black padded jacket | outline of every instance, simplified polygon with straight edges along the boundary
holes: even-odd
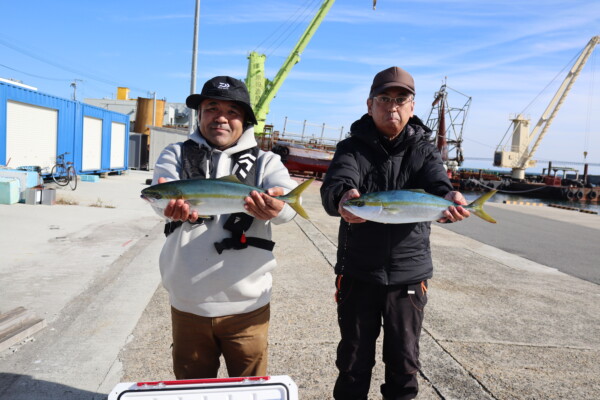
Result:
[[[369,115],[365,114],[362,118],[352,124],[350,137],[339,143],[321,189],[322,204],[329,215],[339,216],[338,205],[344,193],[351,189],[356,189],[362,194],[374,192],[404,189],[422,189],[434,195],[443,196],[453,189],[446,173],[438,150],[428,139],[432,131],[417,117],[413,117],[396,140],[386,142]],[[346,274],[362,280],[384,285],[407,284],[416,283],[432,277],[433,267],[429,240],[431,228],[430,222],[399,224],[384,224],[369,221],[351,225],[340,219],[337,260],[335,274]]]

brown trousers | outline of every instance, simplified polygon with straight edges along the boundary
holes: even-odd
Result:
[[[194,314],[183,312],[171,307],[173,338],[173,366],[176,379],[189,379],[216,378],[220,365],[220,355],[224,357],[229,377],[266,376],[268,352],[268,330],[270,314],[270,305],[268,304],[258,309],[248,313],[219,317],[202,317]]]

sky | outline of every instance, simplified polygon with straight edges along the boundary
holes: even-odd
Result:
[[[427,122],[435,92],[446,82],[451,106],[461,108],[470,96],[471,101],[463,131],[463,151],[467,160],[479,159],[483,166],[491,165],[492,155],[511,127],[510,117],[520,112],[530,117],[534,127],[584,46],[600,32],[600,1],[592,0],[378,0],[374,11],[372,0],[337,0],[271,103],[267,121],[277,129],[300,133],[303,121],[308,122],[306,134],[320,136],[324,124],[326,137],[337,138],[349,131],[351,124],[366,112],[366,100],[374,74],[391,66],[401,66],[413,75],[417,87],[415,114]],[[17,80],[57,97],[72,98],[76,81],[76,98],[116,98],[117,86],[130,87],[130,97],[153,97],[183,103],[190,92],[195,0],[12,1],[0,0],[0,77]],[[200,5],[196,92],[213,76],[228,75],[245,80],[248,54],[253,50],[266,55],[265,77],[273,79],[323,0],[201,0]],[[600,49],[596,49],[583,69],[533,158],[548,161],[600,163]]]

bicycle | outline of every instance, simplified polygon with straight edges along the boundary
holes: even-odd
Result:
[[[65,162],[65,156],[70,153],[66,152],[62,154],[56,156],[56,164],[52,168],[50,174],[55,183],[61,186],[65,186],[69,185],[72,190],[75,190],[77,186],[78,180],[77,174],[73,164],[73,162]]]

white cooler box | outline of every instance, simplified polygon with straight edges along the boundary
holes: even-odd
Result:
[[[108,400],[196,400],[200,399],[205,400],[298,400],[298,390],[296,385],[289,376],[267,376],[263,377],[253,377],[185,380],[167,381],[118,383],[108,396]]]

